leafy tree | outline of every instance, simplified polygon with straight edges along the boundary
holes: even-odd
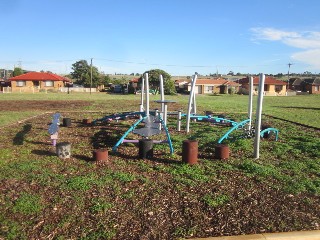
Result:
[[[173,79],[172,81],[171,79],[171,75],[164,71],[165,70],[158,69],[155,69],[147,71],[144,73],[148,73],[149,85],[150,89],[151,89],[159,91],[160,87],[160,81],[159,76],[162,75],[164,83],[164,93],[167,94],[171,95],[176,93],[176,92]],[[139,80],[140,83],[142,80],[142,76]]]
[[[23,68],[17,67],[15,67],[13,72],[13,76],[15,77],[23,74],[24,73],[22,69]]]
[[[111,83],[111,79],[109,75],[106,75],[102,76],[102,84],[107,85],[110,83]]]
[[[90,87],[91,77],[91,67],[87,62],[86,60],[80,60],[73,64],[72,63],[72,68],[73,72],[70,73],[73,79],[76,79],[75,83],[78,84],[83,85],[87,87]],[[100,74],[97,67],[93,66],[92,67],[92,86],[95,87],[99,84],[101,83],[100,79]]]

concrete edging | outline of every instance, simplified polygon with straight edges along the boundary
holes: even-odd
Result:
[[[315,230],[313,231],[297,231],[291,232],[273,233],[269,233],[255,234],[249,235],[229,236],[216,237],[202,238],[197,238],[192,240],[205,240],[203,239],[210,240],[320,240],[320,230]]]

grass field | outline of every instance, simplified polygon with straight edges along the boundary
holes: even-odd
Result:
[[[274,141],[273,137],[261,140],[260,159],[253,159],[253,139],[244,137],[242,131],[237,131],[225,142],[230,148],[229,160],[214,159],[216,141],[230,128],[205,122],[192,122],[190,134],[175,131],[176,120],[170,117],[168,125],[175,151],[173,155],[169,154],[168,145],[155,145],[153,160],[138,159],[138,149],[134,144],[121,145],[117,153],[112,153],[111,148],[120,137],[135,121],[131,120],[86,126],[80,121],[85,118],[101,118],[107,113],[138,110],[140,95],[113,95],[100,93],[93,94],[1,94],[0,139],[0,239],[176,239],[202,237],[320,229],[320,143],[319,104],[320,96],[264,97],[263,121],[280,130],[279,141]],[[198,113],[208,110],[225,114],[238,122],[246,118],[248,96],[213,95],[209,96],[197,96]],[[72,127],[59,129],[59,141],[72,142],[72,158],[65,160],[58,159],[47,132],[54,111],[72,119]],[[199,164],[191,166],[182,163],[182,142],[186,139],[197,139],[199,146]],[[92,151],[98,148],[109,149],[109,162],[101,165],[92,162]],[[188,96],[166,97],[179,102],[169,107],[169,111],[180,109],[186,111]],[[158,100],[160,96],[151,96],[151,101]],[[152,108],[159,106],[152,101]],[[137,138],[132,133],[129,138]]]
[[[115,112],[126,111],[135,111],[139,109],[140,95],[117,95],[101,93],[97,94],[85,94],[81,93],[65,94],[48,94],[40,93],[38,94],[0,94],[0,100],[2,104],[6,104],[6,101],[19,100],[23,101],[30,100],[58,100],[62,101],[75,100],[84,100],[93,102],[92,106],[83,109],[83,110]],[[315,127],[320,127],[320,95],[305,95],[303,96],[281,97],[264,97],[263,109],[263,113],[304,124]],[[248,106],[248,96],[242,95],[197,95],[198,113],[208,110],[225,113],[242,112],[247,112]],[[22,119],[34,115],[28,109],[16,111],[13,109],[9,112],[3,111],[0,117],[0,126],[10,122]],[[179,95],[175,96],[167,96],[168,99],[177,101],[183,111],[187,111],[188,96],[184,95]],[[120,101],[117,110],[108,108],[108,101]],[[253,105],[253,112],[255,109],[257,98],[254,96]],[[151,101],[159,99],[159,96],[150,96]],[[155,107],[160,107],[155,104],[152,105]],[[98,104],[99,108],[95,108]],[[41,112],[33,112],[36,114]],[[121,105],[121,102],[126,103]]]

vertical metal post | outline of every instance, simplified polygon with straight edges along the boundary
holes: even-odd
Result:
[[[167,125],[167,104],[165,104],[164,107],[164,114],[163,112],[164,119],[164,123],[166,127]]]
[[[192,104],[194,100],[194,96],[195,86],[197,78],[197,74],[196,73],[193,77],[193,79],[191,85],[191,91],[189,97],[188,110],[187,115],[186,132],[189,133],[190,129],[189,130],[190,122],[190,117]]]
[[[91,57],[91,60],[90,69],[91,67],[90,72],[91,72],[90,77],[90,95],[92,91],[92,59]]]
[[[181,131],[181,118],[182,118],[181,114],[181,110],[179,110],[178,113],[177,127],[177,131]]]
[[[248,130],[251,131],[252,125],[252,108],[253,92],[253,77],[252,76],[248,77],[249,79],[249,99],[248,114],[249,122],[248,126]]]
[[[140,112],[143,112],[144,110],[144,96],[145,92],[144,94],[145,89],[144,84],[145,83],[145,79],[142,77],[141,92],[141,97],[140,101],[141,99],[140,106]],[[140,119],[142,119],[142,115],[140,115]]]
[[[259,157],[260,138],[261,121],[262,109],[263,97],[264,93],[264,89],[265,75],[261,73],[259,77],[259,90],[258,97],[256,114],[255,131],[254,150],[254,158],[258,159]]]
[[[145,84],[146,92],[145,90],[146,96],[146,105],[145,114],[148,118],[149,114],[149,86],[148,73],[146,73],[145,76]]]
[[[193,96],[193,100],[192,109],[192,113],[196,115],[197,111],[196,104],[196,98],[195,91],[194,89]]]
[[[161,102],[162,100],[161,107],[161,116],[164,120],[165,118],[164,117],[164,112],[165,104],[163,103],[164,99],[164,86],[163,81],[163,77],[160,73],[159,79],[160,77],[160,88]],[[165,121],[166,124],[166,120],[163,121]]]

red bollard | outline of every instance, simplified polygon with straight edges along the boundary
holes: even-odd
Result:
[[[91,125],[92,123],[92,119],[83,119],[82,123],[86,125]]]
[[[218,159],[228,159],[229,157],[229,146],[227,145],[221,144],[217,144],[215,147],[215,158]]]
[[[183,141],[182,152],[182,161],[190,165],[197,164],[198,162],[198,141],[196,140],[185,140]]]
[[[93,151],[93,156],[95,161],[99,163],[103,162],[107,162],[108,160],[108,150],[106,149],[97,149]]]

